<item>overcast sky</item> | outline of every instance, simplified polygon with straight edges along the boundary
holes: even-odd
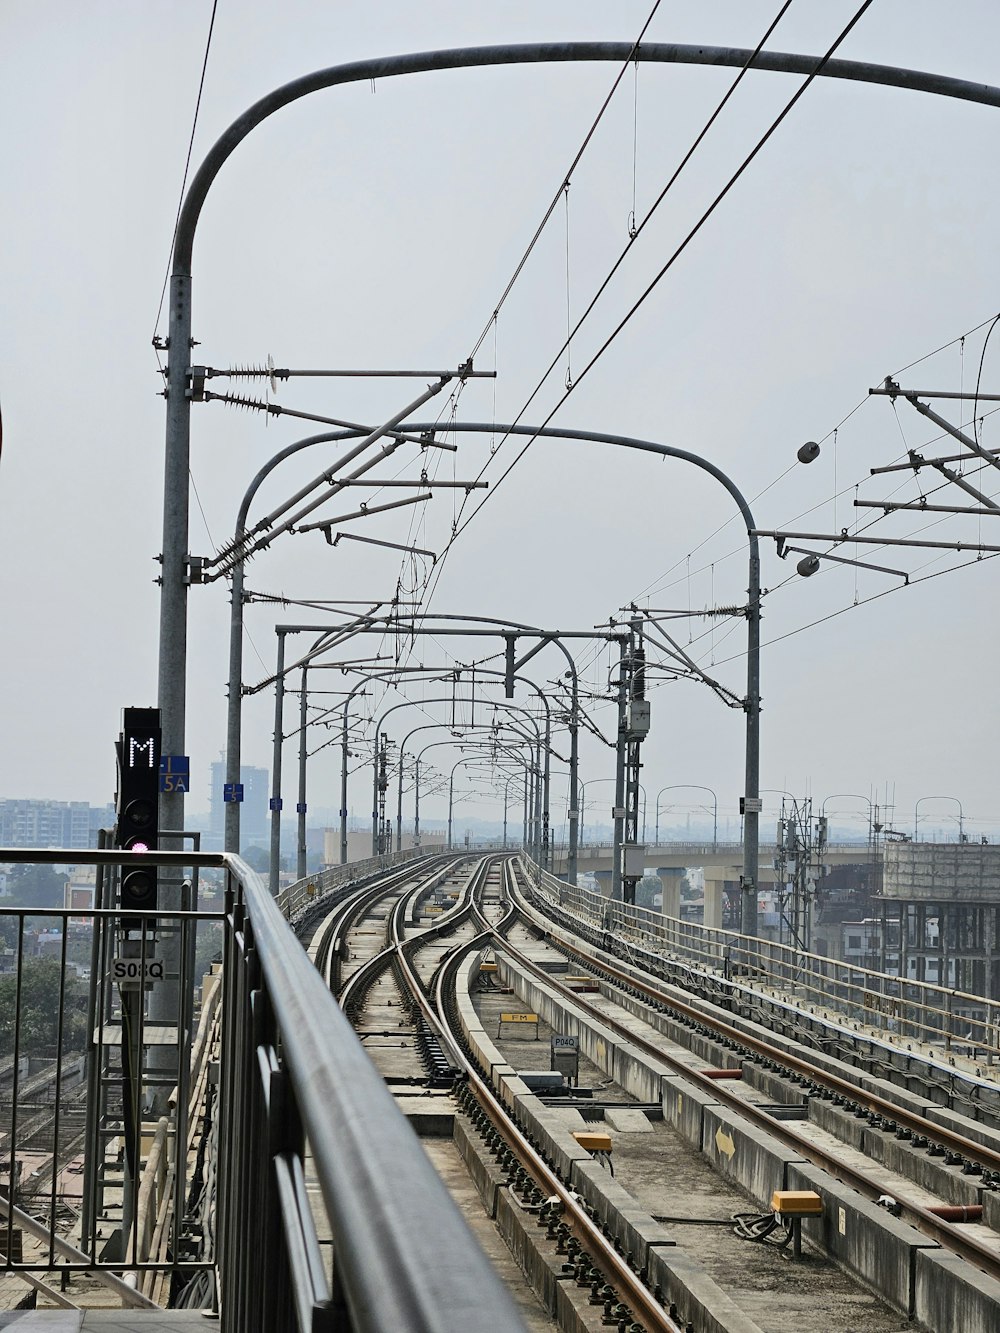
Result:
[[[211,11],[209,0],[92,0],[87,4],[7,0],[0,11],[2,154],[0,545],[5,687],[0,698],[0,795],[108,801],[121,706],[155,703],[164,405],[152,335],[166,327],[158,312]],[[556,412],[552,424],[642,437],[694,450],[726,471],[749,499],[759,526],[833,533],[862,519],[878,535],[1000,544],[1000,526],[985,518],[855,510],[854,498],[975,503],[939,476],[869,475],[940,435],[908,405],[865,396],[890,373],[912,388],[974,391],[1000,393],[1000,333],[983,345],[999,306],[996,163],[1000,110],[895,90],[818,79],[606,353]],[[475,363],[499,378],[468,384],[454,408],[458,420],[505,422],[516,417],[579,315],[646,214],[737,72],[651,64],[627,71],[545,232],[491,328],[491,313],[620,70],[597,64],[443,72],[319,92],[274,116],[238,149],[208,196],[194,250],[194,333],[206,364],[329,368],[455,368],[488,330]],[[848,546],[841,553],[912,573],[909,588],[893,575],[830,565],[807,581],[763,543],[762,786],[822,799],[842,792],[891,799],[904,829],[920,797],[958,798],[972,833],[1000,827],[995,594],[1000,566],[965,553]],[[593,444],[537,442],[495,491],[427,583],[425,563],[406,562],[403,584],[431,591],[431,611],[501,617],[565,630],[592,629],[629,603],[697,611],[746,598],[746,539],[723,487],[690,467]],[[314,68],[404,51],[511,41],[636,38],[651,3],[443,4],[219,1],[194,146],[193,167],[231,120],[266,91]],[[637,240],[605,295],[522,418],[541,422],[715,196],[802,82],[798,77],[750,73]],[[837,54],[999,84],[1000,14],[994,4],[876,0]],[[655,689],[643,780],[649,793],[687,782],[711,786],[732,818],[742,789],[743,719],[702,686],[680,680]],[[232,532],[241,495],[259,466],[311,426],[211,403],[193,408],[191,551],[210,555]],[[331,550],[315,532],[284,536],[249,566],[251,589],[303,599],[391,598],[401,573],[399,552],[350,542]],[[225,584],[191,590],[188,729],[195,811],[208,804],[208,769],[224,744],[228,611]],[[655,14],[646,40],[754,47],[779,3],[669,2]],[[277,390],[281,406],[368,423],[386,420],[420,392],[416,381],[291,381]],[[672,632],[737,695],[746,690],[743,621],[675,620]],[[442,490],[428,503],[354,525],[354,532],[443,551],[462,496]],[[857,5],[794,0],[768,47],[819,55],[833,42]],[[427,464],[452,479],[497,478],[521,447],[497,437],[469,438]],[[250,607],[244,679],[253,684],[273,671],[276,622],[316,621],[315,611]],[[341,446],[325,445],[278,467],[251,514],[259,518],[334,461]],[[273,695],[247,700],[244,758],[270,767]],[[501,651],[493,642],[440,640],[407,660],[447,664]],[[312,762],[310,803],[337,807],[336,754],[328,747]],[[608,651],[581,643],[579,659],[594,690],[607,688]],[[591,739],[582,747],[584,778],[610,777],[612,752]],[[415,479],[426,462],[409,445],[377,474]],[[450,714],[449,707],[397,712],[391,735]],[[400,497],[356,491],[313,517]],[[1000,448],[990,402],[979,403],[982,443]],[[551,648],[531,663],[539,683],[563,670]],[[823,441],[821,458],[806,469],[794,461],[804,439]],[[920,809],[945,828],[958,805],[949,799]],[[972,420],[971,403],[936,404],[952,422]],[[663,801],[693,807],[705,794],[674,790]],[[969,467],[966,475],[988,496],[1000,485]],[[444,393],[418,416],[448,420]],[[594,719],[610,733],[613,711],[595,702]],[[359,779],[350,804],[361,814],[369,802]]]

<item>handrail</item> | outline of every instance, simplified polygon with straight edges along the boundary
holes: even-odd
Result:
[[[292,918],[305,906],[341,885],[408,861],[441,854],[444,850],[443,844],[427,844],[339,865],[332,866],[296,881],[278,893],[276,900],[283,915],[287,918]]]
[[[340,1008],[307,957],[261,878],[236,856],[226,856],[227,864],[242,886],[249,933],[245,935],[260,972],[291,1093],[315,1167],[332,1234],[336,1272],[353,1329],[380,1333],[390,1328],[429,1333],[462,1333],[479,1324],[486,1309],[492,1330],[524,1328],[511,1299],[472,1234]],[[286,1092],[264,1052],[265,1038],[257,1035],[254,1049],[245,1051],[255,1065],[272,1072],[265,1100],[274,1144],[281,1148],[289,1107]],[[230,1083],[240,1072],[231,1065],[229,1092],[240,1093]],[[247,1247],[241,1216],[239,1245]],[[223,1289],[224,1320],[228,1303]]]
[[[378,1072],[260,876],[231,854],[158,851],[142,854],[148,865],[223,869],[226,878],[223,910],[128,912],[152,934],[167,922],[219,921],[223,928],[224,958],[218,1003],[221,1010],[218,1096],[211,1108],[210,1144],[218,1144],[203,1172],[216,1206],[205,1205],[201,1256],[156,1257],[170,1182],[166,1149],[174,1142],[173,1167],[182,1177],[178,1199],[184,1200],[193,1163],[174,1124],[163,1122],[136,1195],[135,1241],[124,1261],[75,1248],[0,1199],[0,1213],[39,1236],[73,1267],[112,1285],[132,1304],[153,1308],[141,1292],[114,1276],[114,1270],[135,1270],[139,1282],[170,1273],[189,1283],[178,1302],[199,1307],[211,1299],[212,1266],[219,1278],[223,1333],[341,1333],[380,1333],[393,1328],[415,1333],[466,1333],[488,1310],[491,1333],[524,1330],[518,1312]],[[102,906],[87,909],[9,908],[10,915],[67,922],[71,916],[87,917],[107,940],[101,955],[102,986],[110,990],[111,947],[120,910],[109,892]],[[115,866],[134,861],[136,854],[119,850],[0,849],[0,861]],[[168,1102],[171,1117],[189,1108],[192,1056],[208,1057],[207,1019],[197,1040],[178,1031],[179,1085]],[[1,1265],[34,1282],[35,1263]],[[134,1125],[135,1161],[141,1160],[142,1123]],[[378,867],[360,863],[345,868],[355,878]],[[316,1219],[324,1213],[323,1232],[333,1243],[320,1245]],[[104,1021],[97,1023],[95,1040],[104,1041]],[[13,1098],[19,1097],[15,1060]]]
[[[648,857],[660,852],[675,855],[690,853],[709,856],[713,858],[728,856],[742,856],[743,842],[715,842],[709,839],[696,839],[649,841],[644,844]],[[827,850],[832,853],[872,850],[872,842],[864,840],[837,840],[827,843]],[[598,852],[610,852],[615,844],[611,841],[596,841],[580,845],[579,854]],[[778,850],[774,843],[760,842],[761,855],[769,855]],[[556,854],[565,860],[565,847],[553,844]]]
[[[629,939],[663,957],[684,959],[693,967],[719,975],[737,987],[744,981],[756,991],[765,990],[793,1005],[807,1004],[837,1010],[844,1019],[880,1031],[889,1042],[914,1042],[951,1051],[974,1053],[989,1066],[1000,1058],[1000,1001],[923,981],[886,973],[833,957],[805,952],[792,945],[666,916],[661,912],[610,900],[599,893],[561,881],[523,854],[521,859],[535,887],[554,904],[597,928]]]

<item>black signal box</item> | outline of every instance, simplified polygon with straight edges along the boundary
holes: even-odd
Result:
[[[158,709],[142,708],[124,708],[122,730],[116,746],[118,764],[116,846],[139,854],[158,847],[158,807],[161,740],[160,713]],[[157,868],[151,865],[125,865],[122,870],[120,896],[121,909],[152,911],[157,907]],[[136,928],[139,923],[124,919],[124,929]]]

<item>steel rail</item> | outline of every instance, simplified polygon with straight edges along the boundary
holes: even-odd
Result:
[[[347,981],[339,994],[338,1001],[342,1009],[352,1017],[362,1007],[366,993],[382,973],[399,961],[404,946],[420,949],[430,941],[447,934],[467,919],[471,911],[471,903],[462,900],[467,898],[478,870],[477,865],[460,892],[459,905],[452,909],[442,921],[425,929],[408,941],[405,936],[404,919],[412,899],[424,891],[426,886],[416,886],[410,893],[400,896],[394,905],[387,922],[386,945],[357,969]],[[414,971],[413,975],[418,989],[422,989]],[[446,1038],[448,1034],[436,1034]]]
[[[581,1200],[555,1173],[523,1133],[470,1058],[462,1051],[461,1056],[468,1092],[473,1095],[506,1145],[533,1178],[543,1193],[557,1197],[562,1207],[562,1220],[567,1222],[585,1253],[649,1333],[682,1333],[686,1326],[677,1322],[644,1284],[586,1211]],[[478,909],[483,927],[482,932],[461,951],[457,951],[444,960],[436,981],[434,997],[437,1021],[450,1030],[452,1025],[447,1014],[449,988],[454,988],[456,972],[464,956],[486,939],[495,937],[497,928]],[[516,914],[518,909],[513,904],[504,920]],[[504,889],[509,891],[509,877]]]
[[[927,1134],[966,1156],[979,1161],[985,1168],[1000,1172],[1000,1153],[943,1126],[925,1119],[892,1101],[797,1057],[793,1056],[694,1006],[690,1005],[615,967],[606,958],[598,959],[569,942],[557,939],[550,921],[543,928],[557,946],[573,952],[580,960],[605,970],[614,981],[639,989],[657,1003],[666,1005],[765,1058],[774,1059],[777,1051],[782,1062],[790,1069],[857,1103],[866,1105],[870,1112],[888,1117],[920,1134]],[[729,983],[732,989],[753,998],[754,994],[746,985]],[[530,919],[531,905],[525,904]]]
[[[651,1333],[681,1333],[683,1326],[675,1321],[645,1286],[583,1208],[576,1196],[556,1175],[521,1132],[459,1044],[448,1015],[448,998],[458,967],[469,952],[484,945],[501,926],[512,924],[518,913],[512,901],[501,921],[495,924],[487,919],[478,900],[484,890],[490,869],[500,860],[504,894],[508,894],[511,857],[485,857],[478,863],[465,886],[469,901],[448,914],[449,920],[405,940],[398,920],[405,901],[402,897],[393,910],[390,928],[394,942],[363,966],[377,976],[395,960],[419,1013],[438,1039],[454,1056],[454,1060],[465,1076],[465,1083],[503,1140],[545,1194],[559,1198],[565,1219],[594,1266]],[[463,921],[478,915],[481,929],[471,940],[463,941],[440,962],[428,993],[414,966],[413,955],[425,946],[429,937],[454,928],[461,910]],[[349,1007],[346,987],[340,998],[345,1009]],[[360,974],[360,968],[347,985],[353,988]]]
[[[362,914],[374,903],[388,896],[393,889],[415,878],[415,870],[418,878],[417,891],[427,887],[428,882],[447,871],[447,863],[443,866],[436,857],[433,862],[412,862],[395,869],[388,877],[382,876],[374,883],[365,884],[336,903],[312,938],[315,946],[314,962],[329,988],[335,992],[338,988],[331,975],[335,958],[342,960],[347,935]],[[418,871],[427,871],[422,876]]]
[[[541,928],[556,947],[569,952],[586,965],[605,974],[614,982],[644,992],[647,998],[683,1014],[757,1054],[789,1068],[871,1110],[952,1149],[992,1170],[1000,1170],[1000,1154],[935,1122],[919,1116],[879,1096],[750,1035],[628,973],[555,935],[550,923]],[[560,993],[567,1001],[698,1086],[785,1145],[873,1201],[884,1195],[884,1185],[785,1127],[780,1122],[727,1090],[723,1081],[708,1077],[626,1026],[618,1023],[579,993],[570,990],[505,940],[504,946],[525,969]],[[922,1206],[899,1198],[903,1217],[924,1234],[1000,1280],[1000,1255],[946,1223]],[[529,921],[535,916],[527,903],[520,904]]]
[[[314,934],[310,943],[315,965],[331,990],[335,989],[331,976],[331,961],[340,955],[346,933],[357,916],[369,903],[387,895],[391,886],[382,881],[378,886],[362,885],[333,904]],[[405,878],[401,873],[398,878]]]
[[[490,1309],[493,1330],[524,1328],[509,1294],[477,1244],[426,1155],[413,1151],[412,1132],[317,970],[303,965],[303,953],[260,877],[233,856],[224,863],[237,869],[243,884],[252,935],[253,964],[266,985],[301,1120],[313,1158],[333,1236],[337,1277],[356,1333],[402,1328],[418,1333],[462,1333],[475,1325],[483,1306]]]

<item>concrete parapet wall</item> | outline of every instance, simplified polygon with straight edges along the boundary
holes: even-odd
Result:
[[[662,1081],[661,1101],[664,1120],[680,1133],[684,1139],[701,1151],[704,1139],[704,1116],[707,1108],[717,1108],[720,1103],[709,1095],[679,1076],[671,1075]]]
[[[896,899],[933,901],[1000,902],[1000,845],[957,843],[886,842],[883,850],[884,862],[883,896]]]
[[[760,1326],[741,1310],[706,1274],[699,1264],[681,1250],[669,1248],[651,1249],[649,1260],[650,1281],[661,1287],[666,1301],[676,1303],[684,1321],[703,1333],[760,1333]]]
[[[658,1101],[660,1096],[659,1079],[671,1071],[662,1066],[652,1069],[649,1061],[599,1022],[588,1021],[585,1025],[555,991],[536,978],[517,969],[509,958],[498,950],[496,955],[502,979],[509,985],[516,979],[516,989],[524,1001],[556,1031],[579,1038],[581,1053],[639,1100]],[[623,1046],[623,1054],[618,1054],[618,1046]]]
[[[1000,1326],[1000,1284],[960,1258],[937,1251],[926,1249],[916,1252],[914,1316],[928,1327],[937,1330],[955,1330],[961,1333],[994,1333]]]
[[[843,1263],[906,1314],[913,1315],[915,1308],[916,1269],[917,1253],[927,1250],[941,1254],[939,1245],[815,1166],[807,1164],[789,1166],[787,1188],[793,1190],[812,1190],[819,1194],[825,1206],[822,1217],[803,1219],[802,1234]],[[946,1322],[929,1325],[942,1333],[948,1328],[965,1333],[963,1325]]]
[[[794,1188],[788,1184],[791,1167],[808,1164],[802,1154],[781,1144],[778,1140],[722,1106],[704,1106],[702,1151],[717,1172],[738,1185],[768,1211],[773,1191]]]

